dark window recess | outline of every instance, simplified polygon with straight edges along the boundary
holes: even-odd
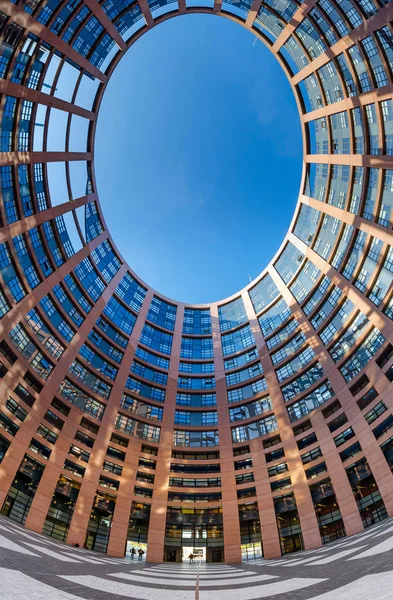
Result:
[[[16,418],[23,422],[28,414],[26,410],[20,405],[14,399],[9,397],[6,401],[5,404],[6,408],[13,414],[14,414]]]
[[[95,439],[82,432],[78,430],[75,435],[75,440],[76,440],[90,448],[93,448],[95,440]]]
[[[276,450],[270,452],[265,455],[266,461],[268,463],[279,459],[285,456],[285,452],[283,448],[280,448]]]
[[[252,459],[250,458],[246,458],[248,459],[245,459],[237,461],[234,462],[234,466],[235,470],[240,470],[253,467],[252,466]]]
[[[37,434],[44,438],[45,439],[51,444],[55,444],[58,438],[58,435],[54,432],[53,432],[48,428],[42,424],[40,424],[37,430]]]
[[[0,342],[0,352],[6,359],[10,364],[14,364],[17,360],[17,356],[11,349],[5,341],[4,340]]]
[[[317,437],[315,433],[311,433],[311,434],[297,441],[297,445],[299,449],[299,450],[303,449],[316,442],[317,442]]]
[[[184,452],[172,451],[172,458],[176,459],[187,460],[219,460],[219,451],[213,452],[200,452],[192,453]]]
[[[136,481],[149,484],[154,484],[154,481],[155,477],[153,474],[137,471],[136,476]],[[172,479],[171,477],[170,480]]]
[[[119,445],[126,448],[128,447],[128,440],[118,435],[113,433],[111,436],[111,440],[110,441]]]
[[[255,481],[253,472],[249,472],[244,474],[236,475],[235,479],[236,481],[236,485],[251,483]]]
[[[0,12],[0,31],[2,31],[7,21],[8,17],[4,13]]]
[[[144,445],[142,445],[141,452],[148,454],[150,454],[156,456],[158,455],[158,449],[150,446]]]
[[[10,442],[4,438],[0,434],[0,463],[1,463],[10,445]]]
[[[0,428],[2,428],[13,436],[15,436],[18,430],[19,430],[19,426],[17,425],[7,416],[4,413],[0,412]]]
[[[49,458],[51,454],[51,450],[46,447],[46,446],[33,438],[32,439],[29,446],[32,451],[35,452],[40,455],[46,459],[50,459]]]
[[[54,398],[51,403],[51,407],[52,406],[57,410],[66,416],[68,416],[69,412],[70,412],[70,408],[65,404],[56,398]]]
[[[377,440],[378,439],[386,432],[393,427],[393,415],[388,415],[390,416],[386,419],[375,428],[373,429],[373,433]]]
[[[85,418],[84,416],[81,420],[80,424],[81,426],[95,434],[98,434],[99,428],[99,426]]]
[[[7,367],[0,361],[0,378],[3,378],[6,374],[8,371]]]
[[[199,487],[197,488],[206,487],[221,487],[221,478],[200,478],[196,479],[177,477],[169,477],[169,486],[182,487]],[[137,475],[137,481],[144,481],[144,479],[140,479]],[[153,481],[146,481],[148,483],[153,483]],[[153,475],[149,476],[154,479]]]
[[[334,432],[335,431],[348,422],[348,419],[345,413],[343,413],[328,423],[328,425],[330,432]]]
[[[255,487],[251,487],[251,488],[242,489],[237,490],[237,498],[240,499],[256,496],[256,489]]]
[[[101,475],[99,479],[99,485],[117,491],[119,488],[120,482],[107,477]]]
[[[294,436],[297,436],[304,432],[308,430],[312,427],[310,420],[308,420],[306,421],[300,425],[296,426],[298,427],[293,427],[293,432]]]
[[[373,480],[374,479],[371,472],[368,464],[365,458],[364,458],[351,465],[345,469],[348,478],[353,488],[361,482],[367,479],[371,476]]]
[[[306,470],[305,471],[305,472],[307,479],[311,479],[316,477],[322,473],[326,472],[327,470],[326,464],[327,463],[323,462]]]
[[[364,394],[357,402],[359,409],[362,410],[368,406],[376,397],[377,399],[378,393],[373,386],[369,391]]]
[[[393,380],[393,364],[385,373],[385,375],[390,382],[392,382]]]
[[[54,426],[60,430],[62,430],[62,429],[64,425],[64,421],[54,413],[52,411],[48,410],[44,416],[44,419]]]
[[[341,452],[339,453],[340,457],[343,462],[349,458],[350,458],[356,455],[360,452],[363,451],[359,442],[356,442]]]
[[[303,464],[306,464],[312,461],[321,456],[322,456],[322,452],[320,448],[321,447],[318,447],[300,456]]]
[[[273,466],[268,468],[268,476],[271,477],[281,474],[287,471],[288,471],[288,466],[286,462]]]
[[[73,444],[72,444],[69,449],[69,453],[82,461],[87,463],[88,462],[90,457],[90,453],[80,448]]]
[[[384,350],[375,362],[377,363],[378,367],[382,369],[391,358],[392,358],[393,354],[393,348],[392,344],[389,343],[385,350]]]
[[[292,485],[290,476],[289,477],[276,481],[270,483],[271,490],[272,492],[288,488]]]
[[[216,502],[220,501],[222,497],[221,492],[213,493],[203,493],[195,494],[175,492],[168,492],[168,501],[195,502],[202,501],[211,502]],[[147,488],[141,488],[145,491],[153,491]]]
[[[117,475],[122,475],[122,467],[116,464],[106,460],[104,460],[102,469]]]
[[[35,397],[23,386],[19,383],[15,388],[14,393],[21,399],[30,407],[32,407],[35,401]]]
[[[310,491],[314,505],[314,509],[326,509],[326,502],[329,502],[329,497],[333,503],[335,500],[335,493],[330,478],[327,478],[317,483],[310,485]],[[318,510],[318,520],[320,523],[320,510]],[[336,504],[333,505],[336,507]]]
[[[250,453],[250,447],[248,446],[245,446],[243,447],[234,448],[233,451],[233,455],[235,456],[239,456]]]
[[[375,405],[371,410],[364,415],[365,418],[368,423],[371,424],[381,416],[387,409],[387,407],[383,401],[381,401]]]
[[[390,468],[392,472],[393,470],[393,438],[392,436],[381,445],[381,449]]]
[[[21,473],[27,477],[30,481],[29,486],[33,487],[33,490],[35,490],[41,480],[42,474],[45,468],[45,465],[25,454],[24,458],[21,463],[19,467],[18,474]]]
[[[263,441],[263,447],[264,449],[275,446],[276,445],[280,443],[281,443],[281,439],[279,435],[276,436]]]
[[[322,413],[325,419],[326,419],[330,416],[336,412],[341,409],[341,405],[339,401],[337,400],[335,400],[332,404],[323,410],[322,409]]]
[[[115,448],[110,446],[108,446],[106,453],[107,455],[117,459],[123,462],[124,462],[126,457],[126,453]]]
[[[367,386],[370,381],[368,377],[364,374],[351,388],[350,386],[350,392],[351,392],[353,396],[355,396],[363,389]]]
[[[84,477],[85,472],[85,468],[82,467],[67,459],[66,458],[64,465],[64,469],[69,471],[78,476],[83,477]]]
[[[154,470],[156,469],[156,461],[151,459],[147,459],[142,457],[139,458],[138,466],[151,469]]]
[[[173,472],[192,474],[202,474],[215,473],[220,472],[220,464],[186,464],[172,463],[169,469]]]
[[[135,495],[144,497],[151,498],[153,494],[153,490],[149,488],[145,488],[137,486],[135,486],[134,489],[134,493]]]
[[[260,517],[258,509],[258,503],[254,501],[243,503],[238,505],[238,513],[240,522],[241,534],[241,540],[243,541],[244,538],[242,534],[247,535],[247,539],[248,537],[254,534],[260,535],[260,523],[259,521]],[[222,508],[219,508],[220,512],[222,513]],[[245,531],[244,528],[248,530],[250,531]],[[216,509],[212,509],[213,511]]]
[[[24,377],[24,379],[26,382],[35,392],[39,393],[43,390],[43,385],[28,371],[27,371]]]
[[[344,431],[334,438],[332,439],[335,443],[336,447],[338,447],[343,444],[347,442],[350,439],[355,436],[355,434],[351,426]]]
[[[4,33],[3,42],[11,47],[16,48],[23,33],[23,29],[12,21],[7,27]]]

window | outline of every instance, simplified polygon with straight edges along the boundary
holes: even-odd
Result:
[[[10,397],[6,400],[5,404],[6,408],[13,414],[21,421],[24,421],[27,415],[27,411],[19,404],[13,399]]]

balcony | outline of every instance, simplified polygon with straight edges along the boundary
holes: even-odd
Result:
[[[23,463],[20,467],[19,472],[23,474],[25,476],[32,481],[37,483],[40,479],[42,474],[42,470],[27,463]]]
[[[103,500],[97,500],[94,504],[94,509],[99,512],[103,514],[109,515],[112,511],[111,510],[110,502]]]
[[[280,514],[294,511],[298,511],[297,510],[296,504],[294,499],[289,499],[291,500],[282,501],[275,503],[276,514]]]
[[[242,521],[259,520],[259,511],[255,510],[251,510],[249,511],[239,511],[239,520]]]
[[[352,485],[356,485],[356,484],[372,475],[372,474],[368,466],[363,466],[361,467],[353,470],[349,472],[347,472],[348,478],[351,484]]]
[[[167,513],[167,524],[170,525],[197,526],[206,525],[222,525],[223,520],[222,518],[222,514],[176,514],[172,515]]]
[[[332,486],[325,486],[327,487],[319,488],[315,489],[311,491],[313,502],[316,503],[329,497],[334,495],[334,490]]]
[[[64,496],[67,498],[71,499],[73,494],[72,493],[74,488],[69,484],[59,482],[61,483],[58,483],[55,489],[55,492]]]
[[[146,510],[133,510],[132,513],[131,520],[141,520],[146,521],[148,522],[150,518],[150,511]]]

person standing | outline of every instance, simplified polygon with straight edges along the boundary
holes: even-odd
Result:
[[[190,563],[193,563],[194,561],[194,555],[191,553],[190,552],[189,559]]]
[[[132,547],[130,553],[131,553],[131,557],[133,560],[136,554],[136,551],[134,547]]]
[[[142,558],[144,554],[144,550],[141,548],[140,547],[138,551],[139,559],[140,560],[142,560]]]

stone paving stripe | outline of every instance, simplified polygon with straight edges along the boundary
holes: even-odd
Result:
[[[62,554],[53,551],[43,547],[39,547],[39,548],[33,544],[26,542],[22,543],[34,549],[43,554],[50,556],[55,559],[58,560],[65,562],[78,563],[80,564],[80,560],[75,558],[70,558]]]
[[[347,560],[357,560],[361,558],[369,557],[389,551],[393,548],[393,537],[391,537],[386,540],[376,545],[361,553],[354,557]],[[392,596],[393,598],[393,593]]]
[[[311,600],[367,600],[378,597],[378,600],[392,600],[393,594],[393,571],[389,571],[376,574],[368,575],[339,588],[308,599]],[[378,590],[378,594],[376,596],[376,590]]]
[[[213,591],[200,591],[200,600],[259,600],[273,596],[286,593],[290,593],[304,588],[312,586],[325,581],[325,579],[310,578],[293,578],[283,581],[268,583],[261,586],[246,587],[241,589]]]
[[[1,597],[5,600],[20,600],[24,599],[33,600],[42,600],[46,599],[57,600],[81,600],[81,598],[63,591],[41,582],[21,572],[0,567]]]
[[[348,550],[343,550],[343,551],[321,559],[311,562],[308,563],[307,566],[321,565],[328,564],[335,561],[345,557],[352,553],[356,552],[360,549],[365,547],[366,546],[361,546],[357,548],[352,548]]]
[[[278,577],[265,574],[260,575],[252,575],[245,580],[243,578],[232,579],[222,578],[217,581],[209,579],[209,580],[200,580],[200,586],[208,587],[223,586],[230,586],[241,585],[258,582],[258,583],[276,578]],[[108,575],[115,577],[132,581],[160,585],[160,581],[153,580],[149,577],[134,576],[135,571],[131,573],[111,573]],[[179,578],[166,580],[164,585],[189,587],[195,585],[197,573],[195,573],[192,580],[189,576],[188,580],[179,582]]]
[[[0,547],[16,552],[27,555],[34,556],[39,556],[39,554],[37,554],[28,550],[20,545],[15,543],[0,535]]]
[[[142,588],[138,586],[113,581],[90,575],[82,576],[58,576],[62,579],[89,588],[120,596],[141,600],[195,600],[195,595],[194,590],[179,590],[160,588]]]

